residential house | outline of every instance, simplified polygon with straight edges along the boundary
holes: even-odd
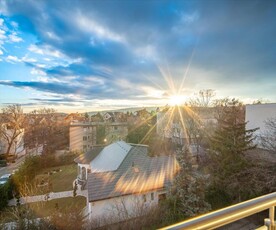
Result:
[[[78,177],[87,178],[85,187],[88,193],[87,200],[87,215],[90,220],[100,220],[104,217],[116,217],[113,222],[123,221],[129,218],[134,218],[140,215],[146,214],[147,208],[157,205],[161,200],[165,198],[169,188],[178,169],[178,165],[174,156],[164,156],[152,157],[148,156],[148,146],[140,145],[128,144],[122,141],[119,141],[103,148],[92,151],[90,155],[84,154],[74,161],[78,163],[79,173]],[[123,209],[126,215],[120,215],[116,212]],[[137,209],[144,209],[145,213],[137,212]]]
[[[91,173],[91,165],[92,159],[93,161],[103,149],[105,147],[99,146],[97,146],[92,149],[91,149],[78,157],[73,161],[78,164],[78,169],[77,184],[81,186],[83,188],[87,181],[87,177],[88,173]]]
[[[103,122],[104,121],[102,116],[99,112],[93,115],[91,115],[90,120],[92,122]]]
[[[106,112],[105,114],[104,112],[103,118],[105,122],[125,122],[127,121],[127,117],[126,114],[125,114],[122,112]]]
[[[75,113],[72,113],[68,114],[65,118],[64,117],[65,121],[69,122],[69,123],[74,121],[77,122],[83,122],[87,119],[82,115],[84,114]]]
[[[142,120],[146,120],[150,118],[151,117],[151,113],[146,110],[146,108],[139,110],[133,113]]]

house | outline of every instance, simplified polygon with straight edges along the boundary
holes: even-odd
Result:
[[[66,121],[70,123],[71,122],[76,121],[81,122],[86,120],[86,119],[82,114],[76,113],[71,113],[67,115],[64,119]]]
[[[74,158],[74,162],[78,164],[78,169],[77,184],[81,186],[83,188],[87,181],[87,174],[90,173],[91,173],[91,166],[90,164],[94,159],[103,149],[103,147],[99,146],[97,146],[76,158],[75,160]]]
[[[127,120],[127,115],[122,112],[106,112],[105,114],[104,112],[103,118],[105,122],[126,122]]]
[[[87,178],[85,187],[88,193],[87,198],[87,215],[90,220],[100,220],[103,218],[113,217],[112,222],[117,222],[143,215],[136,210],[142,208],[146,211],[151,207],[156,206],[160,201],[166,197],[166,194],[178,169],[178,165],[174,156],[164,156],[152,157],[148,156],[148,146],[142,145],[127,144],[123,141],[119,141],[100,149],[91,152],[91,155],[85,155],[81,156],[74,161],[78,163],[79,173],[78,177]],[[116,212],[123,209],[128,215],[120,215]]]
[[[246,105],[245,108],[245,120],[247,123],[246,125],[246,129],[252,129],[259,128],[255,133],[256,139],[254,140],[258,147],[262,147],[261,144],[261,137],[266,135],[267,128],[265,122],[269,120],[270,119],[276,119],[276,103],[269,103],[265,104],[258,104]]]
[[[101,114],[99,112],[93,115],[92,114],[90,118],[91,122],[103,122],[103,118]]]
[[[146,110],[146,108],[139,110],[133,113],[142,120],[146,120],[150,118],[151,117],[151,113]]]

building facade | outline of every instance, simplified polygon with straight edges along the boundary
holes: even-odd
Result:
[[[71,122],[69,131],[70,141],[70,151],[80,151],[84,152],[88,151],[97,145],[105,144],[109,144],[115,141],[121,140],[125,140],[128,133],[128,126],[126,122]]]
[[[258,128],[258,130],[254,132],[256,137],[255,142],[258,146],[258,147],[262,147],[261,144],[261,138],[265,136],[267,131],[266,122],[270,119],[276,119],[276,103],[269,103],[267,104],[258,104],[246,105],[245,112],[245,121],[247,122],[246,127],[248,129],[253,129]]]

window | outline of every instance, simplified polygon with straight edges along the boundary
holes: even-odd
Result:
[[[154,198],[154,193],[151,193],[151,199],[153,202]]]
[[[144,203],[145,201],[146,203],[146,197],[145,193],[142,197]]]
[[[88,147],[85,145],[83,145],[83,149],[86,149]]]
[[[162,193],[164,194],[159,194],[158,197],[158,202],[159,202],[166,199],[166,193]]]
[[[83,141],[86,141],[87,140],[87,136],[83,136]]]

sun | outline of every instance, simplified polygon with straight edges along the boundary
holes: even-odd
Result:
[[[183,95],[173,95],[169,96],[169,104],[172,106],[179,106],[184,104],[186,97]]]

